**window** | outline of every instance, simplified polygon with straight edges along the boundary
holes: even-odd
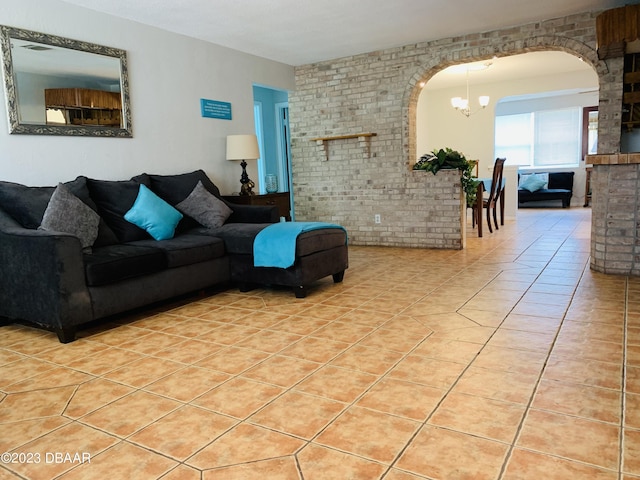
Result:
[[[519,114],[496,116],[495,145],[496,157],[507,158],[507,165],[516,165],[524,167],[573,167],[578,166],[582,148],[581,119],[582,114],[580,108],[567,108],[556,110],[545,110]]]

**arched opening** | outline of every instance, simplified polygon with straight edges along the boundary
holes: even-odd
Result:
[[[410,166],[422,155],[436,148],[449,147],[462,152],[470,159],[479,160],[478,173],[480,177],[489,176],[495,157],[495,134],[496,114],[504,114],[506,102],[512,106],[527,103],[535,105],[534,109],[551,110],[569,105],[575,108],[598,106],[599,100],[599,83],[598,62],[585,61],[583,56],[567,49],[557,49],[543,50],[477,59],[472,58],[454,65],[446,60],[427,69],[416,81],[411,97],[415,99],[415,106],[409,105],[409,148],[415,150],[407,152]],[[585,163],[580,155],[574,161],[574,167],[567,169],[575,172],[574,193],[575,206],[584,204],[586,192],[586,174]],[[467,79],[471,116],[466,116],[452,107],[451,101],[453,97],[467,98]],[[473,70],[468,73],[462,67],[455,72],[454,66],[479,65],[490,64],[489,68]],[[490,96],[490,101],[486,108],[481,108],[477,98],[482,95]],[[507,211],[514,217],[517,205],[517,200]],[[517,177],[517,167],[513,175]]]

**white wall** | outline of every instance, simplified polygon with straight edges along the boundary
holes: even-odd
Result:
[[[420,95],[417,110],[417,154],[418,158],[436,148],[450,147],[463,153],[470,159],[480,160],[479,177],[490,177],[494,159],[494,130],[496,104],[503,98],[513,96],[580,88],[597,88],[598,79],[595,71],[582,74],[568,73],[560,75],[525,78],[514,81],[503,82],[470,86],[470,96],[472,100],[480,95],[489,95],[491,99],[490,105],[467,118],[452,108],[450,101],[451,97],[465,95],[465,87],[433,90],[425,88]],[[575,171],[573,205],[582,205],[584,201],[584,161]],[[581,94],[585,106],[598,104],[597,92],[593,94]],[[480,108],[476,105],[472,105],[472,111]],[[572,169],[562,169],[567,172]]]
[[[0,24],[96,43],[126,50],[128,60],[133,132],[133,138],[54,137],[50,136],[9,135],[4,90],[1,99],[3,112],[0,117],[0,179],[33,185],[50,185],[82,175],[103,179],[126,179],[141,172],[170,174],[186,172],[201,168],[207,172],[224,194],[238,191],[240,168],[237,163],[225,161],[226,135],[254,132],[252,84],[256,83],[286,90],[294,89],[294,74],[293,67],[133,22],[78,7],[56,0],[0,0]],[[232,104],[232,121],[204,118],[200,114],[200,98],[224,101]],[[249,177],[257,179],[256,164],[249,166]]]

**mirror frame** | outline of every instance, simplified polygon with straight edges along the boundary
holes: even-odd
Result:
[[[87,136],[108,137],[132,137],[132,127],[127,64],[126,51],[119,49],[18,28],[0,25],[0,46],[2,57],[2,63],[9,128],[10,134],[49,135]],[[22,124],[19,119],[17,90],[11,52],[11,38],[30,41],[75,50],[118,58],[120,62],[120,79],[122,102],[122,127],[62,125],[46,125]]]

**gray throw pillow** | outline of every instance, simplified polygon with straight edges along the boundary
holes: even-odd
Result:
[[[196,220],[200,224],[208,228],[217,228],[223,225],[233,212],[224,202],[216,197],[207,190],[199,180],[196,186],[186,199],[176,205],[177,209]]]
[[[64,184],[58,184],[51,197],[43,216],[42,222],[39,229],[44,230],[62,232],[71,234],[79,238],[83,249],[90,249],[97,237],[100,217],[97,213],[78,198]]]

